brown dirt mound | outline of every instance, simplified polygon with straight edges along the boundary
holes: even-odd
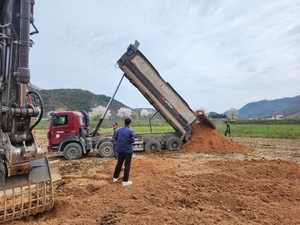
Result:
[[[212,158],[191,154],[181,154],[177,151],[160,151],[168,154],[156,154],[157,158],[148,153],[134,154],[130,174],[133,184],[127,187],[122,187],[122,173],[119,182],[112,183],[113,172],[116,163],[116,159],[99,158],[97,150],[93,150],[87,155],[77,160],[65,160],[62,155],[47,153],[49,158],[60,158],[60,168],[64,179],[53,183],[55,203],[53,210],[19,220],[5,223],[7,225],[47,225],[51,224],[94,225],[109,225],[137,224],[141,225],[156,224],[190,224],[255,225],[284,224],[299,225],[300,194],[299,190],[300,184],[300,140],[267,139],[235,138],[239,142],[255,148],[254,152],[245,155],[246,159],[242,161],[239,154],[233,154],[228,157],[224,154],[214,154]],[[241,152],[252,149],[238,144],[211,128],[195,123],[191,139],[183,146],[182,150],[192,148],[185,151],[216,153],[225,152]],[[46,131],[36,133],[38,144],[42,146],[47,146]],[[286,157],[293,159],[296,163],[285,161]]]
[[[249,153],[255,150],[254,149],[244,146],[223,135],[215,129],[214,129],[203,123],[197,123],[192,126],[192,133],[189,141],[182,146],[179,151],[183,153],[193,153],[216,154],[221,154],[242,153]]]

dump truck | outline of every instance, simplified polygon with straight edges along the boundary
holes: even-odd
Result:
[[[20,1],[14,0],[0,0],[0,97],[1,101],[0,108],[0,224],[9,221],[51,210],[54,204],[53,195],[53,189],[50,163],[44,155],[42,148],[37,145],[34,134],[35,127],[40,122],[43,115],[43,102],[41,97],[38,92],[28,89],[30,82],[29,57],[29,49],[34,44],[29,36],[39,33],[34,24],[33,12],[34,0],[24,0]],[[33,32],[30,31],[32,26]]]
[[[111,139],[113,135],[96,135],[106,113],[124,77],[125,77],[137,88],[164,119],[173,127],[175,132],[135,134],[135,142],[133,146],[134,151],[149,151],[157,149],[178,150],[183,144],[189,140],[192,130],[191,126],[197,122],[205,123],[215,129],[215,125],[211,122],[201,110],[194,112],[178,93],[173,89],[171,85],[162,78],[157,71],[142,53],[138,49],[139,43],[137,40],[134,44],[129,46],[127,50],[117,62],[118,66],[124,73],[114,94],[107,106],[94,132],[90,134],[89,121],[88,114],[84,111],[73,111],[55,112],[51,117],[49,129],[47,136],[48,140],[48,152],[63,152],[65,159],[77,159],[88,153],[92,149],[98,149],[98,152],[101,157],[113,157],[114,155]]]

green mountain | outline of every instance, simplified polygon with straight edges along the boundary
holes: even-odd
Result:
[[[44,106],[44,111],[45,111],[44,115],[52,111],[76,110],[84,110],[88,112],[92,112],[92,108],[95,108],[100,105],[106,107],[109,102],[111,97],[104,95],[97,95],[89,91],[80,89],[55,89],[47,90],[43,89],[41,90],[37,90],[40,94],[43,100]],[[109,108],[112,115],[116,115],[119,108],[124,107],[131,108],[116,100],[113,100]],[[32,89],[36,89],[36,87],[31,87]]]

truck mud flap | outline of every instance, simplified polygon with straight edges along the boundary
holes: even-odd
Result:
[[[0,223],[2,223],[13,220],[18,219],[39,213],[44,211],[48,211],[52,209],[54,204],[53,195],[53,188],[52,181],[48,159],[45,157],[41,159],[30,161],[31,170],[29,174],[23,174],[10,177],[6,177],[6,170],[4,165],[2,161],[0,163]]]
[[[197,117],[197,118],[200,122],[201,123],[202,123],[214,129],[216,129],[216,127],[214,123],[206,116],[203,110],[197,110],[195,113]]]

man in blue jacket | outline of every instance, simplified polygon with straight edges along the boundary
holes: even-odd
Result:
[[[125,125],[121,128],[119,128],[117,133],[116,134],[115,138],[116,142],[115,149],[117,153],[118,157],[117,156],[118,161],[116,165],[113,178],[113,182],[115,182],[119,179],[119,175],[123,164],[125,162],[124,176],[123,178],[122,185],[124,186],[131,185],[133,181],[129,181],[129,175],[133,151],[133,147],[132,143],[136,142],[135,141],[134,131],[130,128],[132,124],[132,120],[130,118],[126,118],[124,122]]]

